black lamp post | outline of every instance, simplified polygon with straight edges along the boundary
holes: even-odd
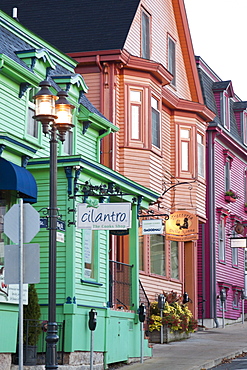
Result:
[[[66,133],[73,126],[72,121],[72,109],[75,107],[66,100],[67,93],[63,91],[58,92],[57,96],[55,96],[49,91],[50,84],[48,81],[44,81],[39,84],[41,88],[38,93],[34,96],[35,104],[35,114],[34,118],[42,123],[43,132],[46,136],[50,131],[50,182],[49,205],[49,286],[48,309],[48,320],[46,342],[47,342],[46,351],[46,369],[52,370],[57,369],[57,343],[59,338],[57,333],[56,310],[56,244],[57,222],[57,136],[59,136],[60,141],[64,142]],[[58,130],[59,135],[56,134]]]

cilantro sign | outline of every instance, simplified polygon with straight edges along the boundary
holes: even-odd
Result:
[[[111,203],[87,204],[83,203],[78,205],[77,210],[77,227],[82,229],[107,230],[127,229],[131,227],[131,203]]]

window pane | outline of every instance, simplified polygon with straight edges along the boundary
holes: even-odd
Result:
[[[94,244],[95,232],[97,231],[93,231],[90,229],[85,229],[84,232],[84,277],[87,278],[94,278]]]
[[[188,162],[189,156],[189,143],[187,142],[182,142],[181,145],[181,170],[184,171],[188,171],[189,167],[189,160]]]
[[[67,154],[72,155],[73,149],[73,133],[70,129],[70,131],[67,131],[65,136],[65,140],[63,144],[63,150],[65,154]]]
[[[219,236],[219,260],[221,261],[225,261],[225,233],[224,220],[221,220],[221,224],[220,222],[218,230]]]
[[[151,273],[157,274],[163,276],[165,276],[166,271],[165,270],[165,243],[164,236],[162,235],[150,235],[150,245],[151,269]]]
[[[29,107],[28,110],[28,119],[27,130],[27,134],[36,138],[38,138],[38,122],[32,117],[36,114],[35,113],[34,109],[33,109]]]
[[[150,59],[150,38],[149,21],[149,16],[144,12],[142,12],[142,57],[146,59]]]
[[[190,137],[190,130],[185,129],[181,129],[180,132],[181,139],[182,138],[184,138],[189,139]]]
[[[171,82],[174,86],[175,84],[175,42],[170,38],[169,37],[168,44],[168,71],[174,76],[172,81]]]
[[[141,93],[142,92],[138,91],[131,90],[130,93],[130,98],[131,102],[141,102]]]
[[[198,174],[203,177],[204,177],[204,150],[203,139],[202,135],[198,134],[197,133],[198,150]]]
[[[143,228],[139,227],[139,270],[144,271],[144,249],[143,251],[144,245],[144,239],[142,233],[142,229]]]
[[[157,110],[158,110],[158,102],[155,98],[151,97],[151,107]]]
[[[238,248],[232,248],[232,264],[233,266],[237,266],[238,264]]]
[[[178,242],[174,241],[171,241],[171,246],[170,244],[171,252],[171,278],[175,279],[179,279],[179,271],[178,266],[179,262],[178,257]]]
[[[132,117],[131,124],[132,122],[131,129],[131,138],[134,139],[139,139],[140,137],[139,131],[140,119],[140,106],[131,105],[131,113]]]
[[[230,190],[230,186],[231,188],[230,183],[230,162],[227,160],[225,164],[225,191],[226,191]]]
[[[152,144],[159,148],[160,148],[160,116],[159,112],[152,108]]]
[[[247,144],[247,114],[245,111],[243,114],[243,129],[242,127],[243,133],[243,140],[244,144]]]

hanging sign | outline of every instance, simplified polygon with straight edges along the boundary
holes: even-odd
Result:
[[[241,238],[230,238],[230,244],[231,248],[246,248],[247,246],[247,238],[243,238],[239,237]]]
[[[94,207],[92,207],[85,203],[77,205],[77,228],[87,229],[102,230],[118,230],[127,229],[131,227],[131,203],[100,203]]]
[[[153,219],[149,220],[142,220],[142,233],[143,235],[150,234],[163,234],[163,228],[162,219]]]
[[[181,241],[185,241],[194,240],[198,239],[198,222],[197,218],[195,214],[192,214],[186,211],[178,211],[171,214],[170,215],[169,220],[166,221],[166,236],[167,240]]]

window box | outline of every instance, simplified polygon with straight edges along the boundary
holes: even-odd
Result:
[[[232,197],[228,195],[225,195],[225,201],[228,202],[234,202],[238,199]]]
[[[226,191],[225,194],[225,201],[230,202],[235,202],[238,198],[237,194],[234,191],[230,190],[228,191]]]

